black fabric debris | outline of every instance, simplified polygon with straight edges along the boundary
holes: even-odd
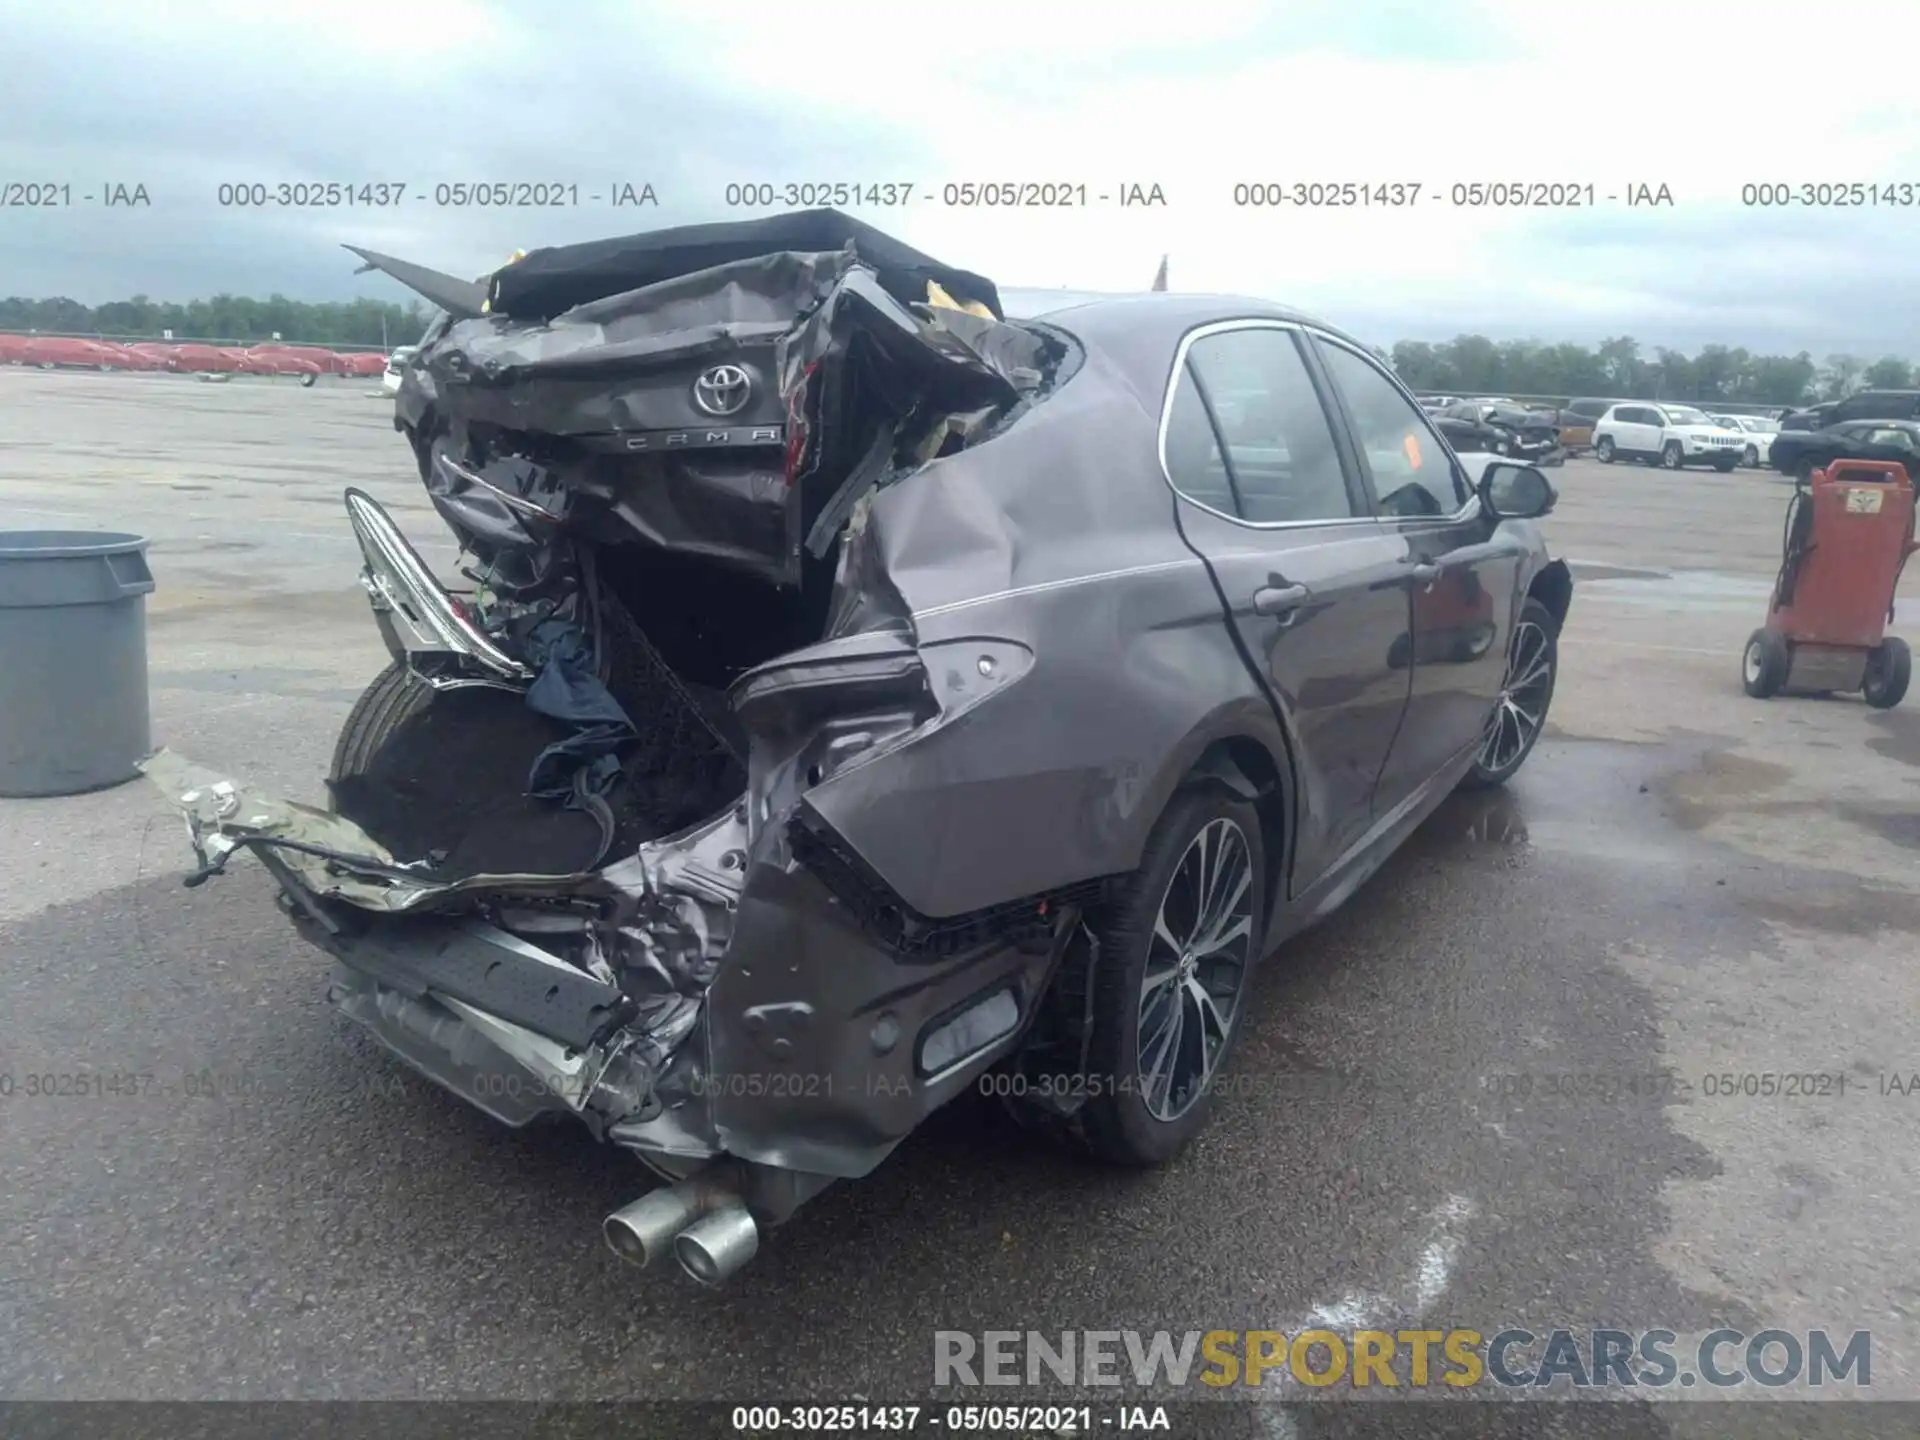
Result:
[[[533,624],[520,639],[519,652],[538,672],[524,699],[531,710],[567,724],[573,733],[543,749],[528,771],[527,793],[540,798],[573,800],[581,794],[604,795],[611,789],[620,772],[618,750],[636,734],[635,726],[600,678],[592,641],[579,620],[557,614]]]
[[[493,315],[551,318],[579,305],[701,270],[782,251],[823,252],[853,248],[861,261],[877,270],[885,286],[902,300],[925,301],[928,281],[936,282],[959,302],[979,301],[997,316],[1004,315],[995,285],[985,277],[947,266],[855,218],[833,209],[815,209],[744,221],[675,227],[631,236],[535,250],[494,274],[488,298]]]

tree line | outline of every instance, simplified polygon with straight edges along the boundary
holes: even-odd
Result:
[[[1401,341],[1386,352],[1400,378],[1416,391],[1517,397],[1626,398],[1706,404],[1723,403],[1792,406],[1843,397],[1858,390],[1920,388],[1914,365],[1895,355],[1871,361],[1836,353],[1817,363],[1805,350],[1792,356],[1757,354],[1740,347],[1708,344],[1692,356],[1660,346],[1647,352],[1631,337],[1609,338],[1594,348],[1569,343],[1549,344],[1534,340],[1496,342],[1484,336],[1464,334],[1446,342]]]
[[[302,302],[276,293],[264,299],[226,294],[185,302],[159,302],[142,295],[91,307],[69,298],[32,299],[16,296],[0,299],[0,331],[93,336],[126,339],[162,339],[169,330],[176,340],[203,340],[223,343],[268,341],[277,333],[284,343],[350,347],[385,348],[418,342],[432,314],[418,299],[406,305],[363,298],[339,302]]]
[[[1646,350],[1632,337],[1609,338],[1596,347],[1534,340],[1495,341],[1483,335],[1463,334],[1444,342],[1403,340],[1382,351],[1405,382],[1416,391],[1517,396],[1619,397],[1707,404],[1719,402],[1788,406],[1841,397],[1861,388],[1920,388],[1914,365],[1894,355],[1872,361],[1839,353],[1817,362],[1805,351],[1792,355],[1757,354],[1740,347],[1708,344],[1692,356],[1663,346]],[[224,295],[185,302],[158,302],[141,295],[92,307],[67,298],[0,298],[0,331],[159,339],[169,330],[175,338],[254,343],[278,335],[287,343],[388,348],[417,342],[432,315],[418,299],[405,305],[362,298],[338,302],[302,302],[277,294],[264,298]]]

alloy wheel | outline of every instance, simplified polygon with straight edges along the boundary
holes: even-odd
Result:
[[[1511,766],[1526,749],[1542,725],[1552,678],[1551,646],[1545,630],[1536,621],[1522,620],[1515,630],[1506,677],[1498,701],[1486,729],[1478,759],[1481,770],[1496,774]]]
[[[1149,946],[1140,995],[1138,1041],[1141,1098],[1150,1115],[1165,1123],[1179,1118],[1205,1095],[1225,1050],[1253,952],[1254,929],[1251,851],[1244,833],[1233,819],[1210,820],[1189,843],[1162,897]]]

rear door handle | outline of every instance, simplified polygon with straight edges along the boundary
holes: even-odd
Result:
[[[1279,586],[1265,586],[1255,591],[1252,598],[1253,608],[1256,614],[1269,617],[1285,614],[1294,610],[1309,599],[1310,593],[1306,586],[1298,584]]]
[[[1415,583],[1426,585],[1432,584],[1441,576],[1443,566],[1435,563],[1426,561],[1409,561],[1409,575]]]

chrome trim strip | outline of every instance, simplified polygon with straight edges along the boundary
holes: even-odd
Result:
[[[509,509],[520,515],[552,523],[560,523],[561,517],[522,497],[508,492],[486,480],[472,470],[458,464],[445,454],[435,456],[435,464],[446,472],[476,488],[491,494]]]
[[[453,602],[384,508],[363,492],[350,488],[344,497],[349,518],[367,565],[361,579],[377,609],[396,611],[421,638],[439,642],[436,647],[466,655],[493,673],[509,680],[531,680],[533,672],[501,650],[456,608]]]

